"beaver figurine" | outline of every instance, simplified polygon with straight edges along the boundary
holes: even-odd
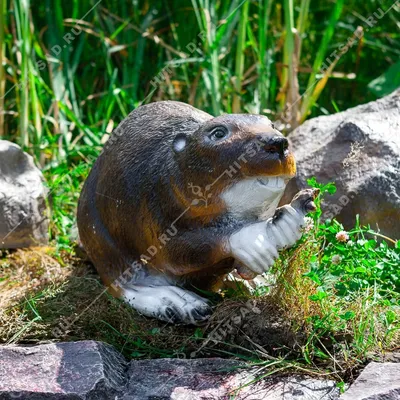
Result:
[[[225,276],[235,268],[245,279],[267,271],[278,257],[278,249],[294,245],[300,237],[305,214],[314,208],[315,190],[305,190],[296,195],[291,204],[276,209],[288,181],[296,172],[294,157],[288,148],[288,141],[265,116],[241,114],[214,117],[187,104],[173,101],[162,101],[141,106],[130,113],[115,130],[94,165],[83,187],[78,206],[78,224],[80,240],[103,280],[113,295],[123,299],[142,314],[173,323],[199,324],[210,316],[211,308],[207,301],[199,295],[199,290],[214,290]]]

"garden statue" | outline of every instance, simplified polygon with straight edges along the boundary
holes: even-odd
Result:
[[[300,191],[289,206],[277,207],[287,183],[296,173],[294,157],[288,148],[288,141],[265,116],[241,114],[220,116],[216,118],[189,105],[173,101],[163,101],[141,106],[129,114],[115,130],[95,164],[83,188],[78,207],[78,227],[81,241],[103,280],[113,294],[123,299],[142,314],[170,322],[198,324],[208,318],[211,312],[208,302],[194,291],[198,289],[216,289],[225,276],[235,268],[244,279],[267,271],[278,257],[278,250],[293,245],[300,237],[305,214],[315,208],[313,201],[319,191],[311,189]]]

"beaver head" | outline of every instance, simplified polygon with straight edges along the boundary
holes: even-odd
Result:
[[[296,170],[294,158],[288,147],[288,141],[274,126],[272,122],[266,117],[257,115],[235,114],[219,116],[204,122],[196,131],[189,135],[181,133],[176,136],[173,142],[173,147],[175,154],[175,159],[181,170],[185,170],[188,181],[188,191],[192,190],[191,196],[197,192],[201,194],[202,199],[198,199],[191,205],[200,206],[201,200],[206,200],[210,213],[213,208],[225,207],[230,211],[237,213],[248,213],[259,212],[263,202],[275,207],[280,198],[289,179],[295,175]]]

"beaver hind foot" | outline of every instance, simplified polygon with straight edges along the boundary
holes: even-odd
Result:
[[[154,317],[167,322],[177,324],[191,324],[198,325],[207,320],[210,316],[212,312],[207,300],[194,293],[172,285],[166,286],[152,286],[131,285],[122,288],[122,298],[140,313],[146,316]]]

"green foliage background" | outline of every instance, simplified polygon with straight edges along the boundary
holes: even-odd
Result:
[[[359,26],[363,28],[363,36],[341,56],[317,103],[305,109],[301,118],[336,112],[386,94],[395,88],[400,69],[398,61],[400,53],[398,7],[390,0],[343,1],[299,0],[179,0],[159,1],[137,0],[80,0],[66,1],[0,0],[0,59],[2,67],[0,76],[0,136],[16,141],[30,149],[42,166],[48,168],[65,162],[70,166],[97,154],[108,133],[133,109],[143,102],[171,99],[187,102],[214,114],[234,111],[263,113],[276,120],[281,116],[288,102],[287,91],[293,77],[298,76],[300,95],[310,96],[315,87],[309,87],[310,76],[320,79],[319,68],[325,62],[333,62],[332,52],[343,47]],[[297,66],[292,64],[293,45],[301,38],[301,54]],[[299,36],[286,34],[295,28]],[[370,82],[379,77],[378,82]]]

